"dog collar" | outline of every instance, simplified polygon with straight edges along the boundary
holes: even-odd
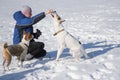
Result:
[[[57,32],[53,34],[55,36],[59,33],[65,30],[63,29],[62,29]]]
[[[25,46],[28,47],[30,47],[28,45],[24,43]]]

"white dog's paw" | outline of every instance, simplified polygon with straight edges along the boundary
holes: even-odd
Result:
[[[59,61],[59,59],[54,60],[57,61]]]
[[[56,57],[55,61],[59,61],[58,57],[57,59]]]
[[[84,60],[80,58],[75,58],[75,61],[78,62],[82,62]]]
[[[91,58],[87,55],[86,54],[85,59],[89,59]]]

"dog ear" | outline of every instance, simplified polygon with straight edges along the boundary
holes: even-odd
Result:
[[[26,33],[29,35],[30,35],[30,32]]]
[[[23,31],[23,35],[27,34],[25,33],[27,32]]]
[[[32,38],[31,37],[31,35],[29,31],[28,33],[28,39]]]
[[[29,31],[25,37],[25,40],[29,40],[32,36]]]
[[[54,16],[51,12],[51,16],[54,17]]]
[[[65,20],[60,20],[60,23],[65,22]]]

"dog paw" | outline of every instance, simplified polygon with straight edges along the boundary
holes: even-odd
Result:
[[[30,53],[28,53],[25,58],[26,62],[27,60],[31,60],[33,57],[34,56],[30,54]]]
[[[57,61],[59,61],[59,59],[54,60]]]
[[[76,62],[81,62],[85,60],[81,58],[80,58],[74,58],[72,59]]]
[[[79,59],[75,59],[76,62],[82,62],[84,60],[80,58]]]
[[[86,59],[90,59],[90,57],[88,56],[86,57],[84,58]]]

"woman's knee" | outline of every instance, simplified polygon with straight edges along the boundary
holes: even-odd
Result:
[[[43,49],[43,50],[40,49],[38,53],[33,56],[36,58],[42,57],[46,56],[46,52],[47,54],[46,50]]]
[[[38,42],[38,44],[37,44],[39,48],[43,49],[45,45],[43,42]]]

